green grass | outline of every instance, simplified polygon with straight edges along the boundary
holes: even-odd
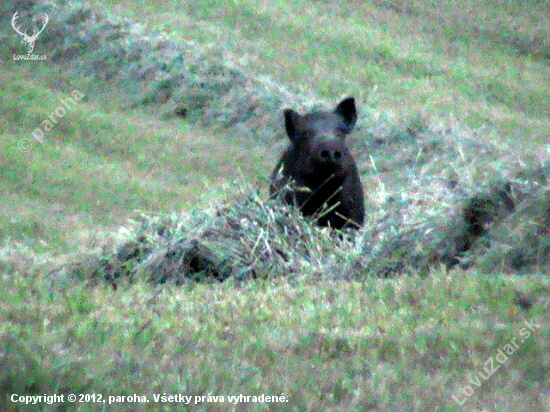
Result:
[[[66,410],[59,405],[23,406],[7,402],[6,394],[98,393],[104,395],[158,394],[213,395],[285,395],[288,402],[277,404],[192,404],[188,410],[357,410],[455,410],[542,411],[550,408],[550,368],[548,314],[550,285],[547,274],[493,274],[433,268],[422,277],[415,274],[385,280],[363,275],[362,280],[339,279],[338,266],[323,267],[324,242],[303,240],[314,254],[297,258],[304,273],[285,278],[208,284],[156,285],[140,281],[113,289],[103,282],[91,288],[74,279],[55,277],[59,267],[73,260],[72,252],[94,253],[139,210],[164,216],[179,212],[190,218],[236,190],[228,182],[244,180],[263,187],[283,143],[227,131],[215,124],[204,128],[180,118],[166,118],[159,105],[136,105],[138,87],[123,87],[50,61],[39,64],[9,61],[0,59],[0,368],[0,410]],[[480,1],[268,2],[237,1],[231,2],[90,2],[93,8],[143,23],[145,33],[159,31],[174,41],[189,40],[208,50],[276,91],[287,89],[328,107],[345,95],[356,95],[360,109],[360,129],[356,132],[355,146],[372,216],[384,216],[377,208],[392,196],[403,208],[403,221],[415,223],[426,215],[437,215],[442,189],[425,185],[427,176],[460,178],[463,191],[486,183],[495,168],[503,173],[523,162],[548,163],[550,91],[547,2]],[[76,88],[85,95],[38,143],[30,135]],[[492,357],[515,337],[520,347],[493,376],[477,386],[473,382]],[[175,410],[177,404],[65,404],[67,410]],[[540,328],[519,344],[524,321],[535,322]],[[475,392],[461,408],[451,396],[463,399],[462,390],[468,384]],[[345,261],[354,263],[361,239]],[[369,147],[374,138],[380,138],[389,146]],[[30,151],[21,151],[22,139],[29,139]],[[6,37],[14,35],[9,26],[1,27]],[[250,238],[243,236],[241,247],[249,247]],[[297,104],[289,93],[287,105]]]
[[[3,194],[0,237],[24,242],[43,251],[43,245],[58,251],[76,248],[81,240],[75,232],[91,228],[95,231],[122,223],[133,210],[171,211],[187,209],[192,206],[223,196],[223,177],[230,176],[237,180],[245,176],[252,178],[257,177],[264,154],[252,148],[246,152],[249,142],[234,138],[232,145],[226,146],[223,136],[207,130],[199,130],[181,122],[158,120],[155,113],[127,109],[129,105],[126,96],[112,96],[91,85],[44,70],[19,69],[12,72],[8,63],[0,75],[1,80],[6,86],[2,91],[4,103],[1,109],[3,122],[0,156],[1,186]],[[67,99],[75,89],[86,95],[61,118],[54,116],[57,122],[50,131],[44,131],[43,145],[30,135],[59,107],[63,107],[60,99]],[[58,79],[61,85],[54,89],[41,85]]]
[[[539,393],[548,375],[548,330],[545,326],[547,297],[550,286],[546,278],[519,279],[481,276],[457,272],[445,277],[438,273],[421,280],[415,276],[389,280],[367,279],[363,282],[333,282],[307,278],[289,284],[285,281],[250,282],[237,287],[231,283],[154,288],[143,284],[123,288],[115,293],[102,287],[90,289],[74,286],[67,290],[51,291],[48,280],[39,276],[14,279],[2,277],[2,287],[6,293],[0,317],[2,338],[7,344],[3,352],[2,389],[9,393],[101,393],[105,395],[155,394],[228,395],[286,394],[288,403],[272,405],[270,410],[459,410],[451,395],[462,400],[461,390],[503,346],[516,337],[519,349],[468,401],[466,407],[472,410],[493,402],[500,410],[544,410],[545,404]],[[537,304],[528,313],[511,303],[516,293],[528,294]],[[111,410],[169,410],[168,405],[156,404],[142,405],[122,404]],[[541,328],[520,344],[520,332],[528,320]],[[227,410],[229,403],[196,405],[192,410]],[[242,404],[238,410],[263,410],[259,404]],[[101,410],[89,405],[81,405],[82,410]],[[18,380],[12,380],[14,368],[20,371]]]
[[[176,2],[151,3],[107,2],[112,12],[134,17],[143,16],[159,30],[172,36],[220,45],[226,55],[237,65],[253,73],[267,75],[297,91],[313,92],[332,101],[337,96],[352,94],[358,96],[362,103],[382,111],[391,111],[401,116],[424,112],[433,123],[454,116],[475,128],[489,123],[498,126],[503,141],[513,141],[519,136],[540,143],[544,143],[550,129],[546,113],[550,112],[548,62],[550,56],[549,33],[543,17],[550,11],[547,3],[531,2],[519,4],[507,1],[450,2],[434,3],[427,1],[399,2],[321,2],[312,7],[304,2],[255,2],[243,0],[222,3],[203,1],[184,6]],[[370,92],[377,87],[376,99]]]

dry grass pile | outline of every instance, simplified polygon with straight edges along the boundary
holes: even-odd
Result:
[[[528,273],[535,271],[548,273],[550,266],[550,166],[521,172],[514,181],[512,186],[514,190],[516,206],[513,213],[509,213],[501,219],[495,219],[493,225],[486,233],[486,241],[478,243],[468,257],[478,270],[485,272]]]
[[[256,278],[290,277],[305,274],[320,274],[339,277],[351,274],[345,260],[350,260],[352,244],[343,240],[347,235],[343,233],[338,236],[329,229],[321,229],[302,218],[296,210],[289,209],[276,200],[265,201],[257,191],[249,188],[244,191],[238,189],[237,194],[223,203],[190,216],[173,215],[169,216],[141,215],[104,245],[99,252],[78,256],[74,261],[63,267],[56,275],[95,284],[104,280],[116,287],[118,284],[145,281],[159,284],[168,283],[179,285],[195,281],[216,282],[227,280],[241,281]]]
[[[473,268],[485,273],[498,272],[516,273],[520,271],[547,272],[550,265],[550,243],[548,233],[550,218],[549,188],[550,170],[546,168],[530,174],[522,181],[518,178],[500,185],[494,184],[456,204],[461,207],[448,214],[409,224],[403,220],[403,210],[390,201],[387,208],[367,216],[365,227],[358,232],[338,233],[330,229],[317,227],[294,210],[282,205],[278,200],[265,200],[266,195],[254,189],[235,189],[237,194],[220,205],[185,216],[142,216],[120,231],[114,240],[107,243],[100,252],[80,256],[73,262],[56,271],[57,275],[94,284],[105,281],[116,287],[121,283],[140,281],[181,285],[191,282],[243,281],[248,279],[286,277],[310,275],[338,279],[360,279],[366,276],[388,277],[406,273],[425,274],[432,269]]]
[[[483,272],[506,271],[547,271],[548,253],[548,241],[545,233],[549,217],[547,203],[550,171],[547,153],[530,154],[502,145],[491,130],[470,130],[463,125],[445,128],[424,124],[421,118],[413,118],[391,129],[372,126],[367,132],[368,139],[357,149],[363,159],[360,163],[371,164],[370,222],[366,226],[364,250],[359,262],[369,271],[379,276],[390,276],[406,271],[425,272],[431,268],[441,266],[451,269],[459,264],[463,268],[474,268]],[[510,261],[510,251],[519,256]]]

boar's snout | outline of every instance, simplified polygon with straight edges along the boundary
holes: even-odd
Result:
[[[342,152],[338,150],[328,150],[326,149],[321,151],[320,155],[321,161],[326,163],[338,165],[341,163],[342,156]]]

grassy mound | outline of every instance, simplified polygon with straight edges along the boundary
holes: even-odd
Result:
[[[546,167],[524,173],[517,178],[515,184],[517,203],[514,213],[509,213],[502,219],[496,219],[493,225],[487,232],[485,242],[478,243],[472,250],[469,260],[475,261],[478,269],[485,272],[525,273],[536,272],[547,272],[550,265],[550,167]]]
[[[368,216],[364,228],[357,233],[336,233],[329,229],[318,228],[296,211],[281,205],[277,200],[264,201],[264,195],[253,189],[235,188],[237,194],[220,205],[186,216],[141,216],[121,231],[114,240],[97,253],[85,254],[56,272],[61,275],[95,284],[105,280],[115,288],[120,284],[142,281],[180,285],[195,281],[218,282],[230,279],[236,281],[260,278],[275,278],[314,274],[324,278],[361,279],[368,275],[387,277],[409,272],[425,274],[431,269],[462,267],[476,269],[482,272],[516,272],[520,270],[547,272],[550,262],[550,248],[547,234],[550,211],[548,184],[533,179],[489,186],[485,190],[467,198],[459,210],[449,209],[449,214],[410,224],[403,219],[403,211],[390,201],[384,211]],[[538,174],[548,181],[550,172],[541,169]]]
[[[364,144],[355,146],[364,165],[368,157],[373,173],[365,179],[369,188],[364,251],[360,258],[363,266],[378,276],[389,276],[406,271],[424,272],[440,265],[450,269],[460,264],[461,268],[476,268],[483,272],[514,271],[495,262],[505,260],[509,248],[517,248],[519,255],[530,255],[533,248],[545,254],[542,237],[522,235],[523,239],[530,238],[526,243],[511,245],[513,239],[503,242],[507,245],[497,250],[496,245],[505,238],[497,229],[515,231],[514,227],[522,227],[521,232],[529,232],[534,227],[545,225],[544,200],[547,196],[549,171],[547,155],[522,153],[498,142],[495,131],[486,128],[473,130],[461,125],[445,128],[426,123],[421,117],[415,116],[390,128],[371,125],[365,133],[370,137]],[[526,258],[524,269],[548,271],[543,258]],[[495,261],[492,265],[485,261],[490,254]],[[537,223],[529,224],[530,219]]]
[[[494,186],[470,197],[465,203],[464,207],[449,217],[411,229],[402,228],[400,232],[381,244],[366,265],[376,274],[386,276],[407,271],[418,271],[424,273],[431,268],[441,266],[451,269],[458,265],[463,269],[472,268],[484,273],[514,273],[524,271],[548,273],[550,254],[548,244],[547,229],[550,216],[550,210],[548,202],[548,186],[537,188],[528,194],[518,203],[513,199],[524,197],[512,194],[513,185],[507,183],[502,186]]]
[[[228,279],[239,281],[254,278],[273,278],[321,272],[328,274],[334,267],[340,267],[337,277],[346,276],[344,257],[351,254],[351,246],[329,230],[318,228],[300,216],[296,210],[289,209],[276,201],[264,201],[255,189],[237,189],[237,194],[222,204],[189,216],[158,216],[142,215],[125,228],[98,253],[83,255],[63,269],[65,275],[92,283],[105,280],[115,286],[140,280],[156,283],[170,283],[179,285],[194,281],[218,282]]]

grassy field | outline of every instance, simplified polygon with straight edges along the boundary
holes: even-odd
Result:
[[[384,279],[371,275],[363,256],[389,235],[432,219],[495,178],[512,177],[517,171],[547,165],[550,155],[550,51],[547,2],[478,1],[260,2],[92,2],[85,5],[58,1],[44,7],[29,1],[33,11],[48,10],[52,21],[37,41],[35,53],[51,54],[46,62],[12,61],[12,54],[25,50],[5,18],[0,31],[0,194],[0,410],[275,410],[550,411],[549,280],[547,266],[523,272],[446,269],[441,265]],[[367,196],[367,227],[347,242],[300,221],[288,227],[289,239],[272,233],[273,206],[265,203],[267,179],[283,146],[281,108],[331,106],[347,94],[357,97],[361,117],[352,141]],[[92,264],[120,258],[121,240],[133,245],[138,236],[127,226],[142,213],[176,220],[171,239],[147,239],[148,243],[167,241],[156,257],[182,239],[239,222],[239,256],[224,256],[259,274],[260,279],[157,284],[140,278],[113,286],[103,281],[105,266],[87,269],[80,278],[67,268],[84,256]],[[250,200],[265,216],[265,224],[252,227],[239,211],[252,196],[236,197],[234,192],[250,186],[259,188],[259,199]],[[64,403],[28,405],[10,401],[10,395],[46,395],[65,394]],[[283,264],[264,262],[262,253],[272,253],[275,243],[288,258]],[[149,403],[123,402],[109,404],[109,396],[136,395],[147,396]],[[155,395],[192,395],[191,403],[155,402]],[[69,403],[69,394],[102,394],[98,402]],[[230,401],[237,395],[278,397],[278,402]],[[400,223],[389,221],[380,208],[400,206]],[[173,45],[198,50],[172,61]],[[11,16],[21,5],[10,1],[0,7],[1,15]],[[457,194],[442,182],[459,181]],[[222,251],[226,238],[212,240]],[[220,210],[235,219],[220,221]],[[67,103],[77,90],[80,99]],[[41,143],[32,136],[42,130]]]
[[[309,7],[309,2],[261,2],[240,0],[219,5],[215,2],[202,1],[182,6],[178,1],[139,5],[132,2],[101,2],[111,12],[141,20],[145,14],[155,28],[175,38],[191,39],[207,44],[222,44],[226,58],[256,74],[265,75],[300,92],[311,93],[331,101],[337,96],[352,94],[358,96],[363,104],[398,117],[421,113],[431,122],[456,120],[477,127],[488,124],[497,125],[503,138],[514,140],[520,136],[534,142],[543,143],[550,127],[547,115],[549,109],[548,60],[550,53],[546,20],[550,7],[546,2],[532,1],[518,5],[511,1],[442,2],[436,3],[427,1],[317,2],[314,7]]]

